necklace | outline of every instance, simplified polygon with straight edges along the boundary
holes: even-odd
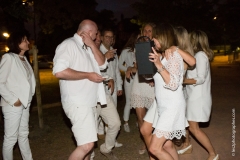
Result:
[[[17,55],[21,58],[23,58],[25,57],[21,55]]]

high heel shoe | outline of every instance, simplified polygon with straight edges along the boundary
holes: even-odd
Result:
[[[141,154],[141,155],[145,153],[146,151],[146,149],[139,149],[139,154]]]
[[[218,153],[213,159],[214,160],[220,160]]]
[[[190,145],[183,149],[177,151],[179,155],[180,154],[190,154],[192,152],[192,148],[193,150],[191,143]]]

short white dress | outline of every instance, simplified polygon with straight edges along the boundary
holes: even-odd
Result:
[[[132,87],[131,100],[131,107],[134,108],[140,107],[149,109],[153,102],[155,97],[154,91],[154,87],[152,87],[147,83],[143,82],[139,82],[139,77],[137,72],[134,78]]]
[[[171,57],[167,60],[164,58],[161,63],[163,64],[170,75],[170,82],[166,85],[161,75],[157,73],[153,76],[155,83],[155,90],[157,109],[158,115],[154,121],[156,121],[156,124],[154,132],[158,138],[164,137],[171,140],[174,138],[180,139],[184,135],[185,137],[185,129],[188,125],[185,115],[186,105],[183,93],[182,86],[184,70],[183,60],[179,53],[175,51]]]
[[[205,53],[201,51],[195,54],[196,62],[196,66],[194,70],[188,70],[187,73],[187,78],[190,79],[194,79],[196,80],[196,84],[192,85],[186,85],[187,97],[187,109],[186,116],[188,120],[188,121],[201,122],[208,122],[210,117],[212,104],[211,87],[211,82],[210,65],[209,60]]]

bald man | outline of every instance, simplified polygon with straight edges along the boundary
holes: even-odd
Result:
[[[62,105],[66,115],[70,120],[72,124],[72,131],[74,135],[75,139],[77,143],[77,148],[70,154],[69,160],[76,160],[89,159],[95,141],[97,141],[96,118],[96,107],[98,102],[102,105],[106,105],[106,99],[104,87],[103,82],[104,78],[100,75],[100,70],[107,68],[107,62],[103,54],[99,50],[94,41],[96,37],[98,29],[96,23],[90,20],[83,20],[79,25],[77,32],[74,36],[65,40],[57,47],[53,61],[54,62],[53,73],[56,77],[60,79],[60,89]]]

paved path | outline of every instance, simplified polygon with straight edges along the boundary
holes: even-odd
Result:
[[[211,123],[203,124],[203,129],[210,138],[215,150],[220,154],[221,160],[240,160],[240,90],[240,65],[236,65],[221,63],[212,63],[212,93],[213,101],[212,114],[210,122]],[[31,147],[35,160],[66,160],[70,153],[75,147],[74,139],[70,139],[72,135],[69,123],[62,111],[60,107],[50,108],[43,110],[45,124],[49,126],[47,134],[38,133],[38,126],[37,111],[31,111],[30,124],[30,141]],[[148,158],[147,154],[141,155],[138,154],[138,150],[141,143],[138,130],[135,124],[136,120],[136,116],[133,111],[130,116],[131,133],[125,133],[122,129],[117,141],[124,143],[123,147],[114,149],[115,154],[119,157],[120,160],[147,160]],[[208,153],[192,138],[193,150],[192,154],[180,156],[180,160],[206,160]],[[236,145],[235,152],[235,156],[232,156],[232,145],[233,125],[232,125],[234,116],[235,118],[235,132],[236,130],[234,141]],[[121,120],[122,118],[124,102],[124,98],[119,98],[118,108],[120,115]],[[99,153],[99,148],[95,148],[96,156],[95,160],[107,160],[104,156]],[[2,124],[0,124],[0,148],[2,147],[3,129]],[[21,160],[20,154],[17,148],[14,151],[15,160]],[[99,140],[98,145],[104,142]],[[1,151],[0,156],[1,158]]]

